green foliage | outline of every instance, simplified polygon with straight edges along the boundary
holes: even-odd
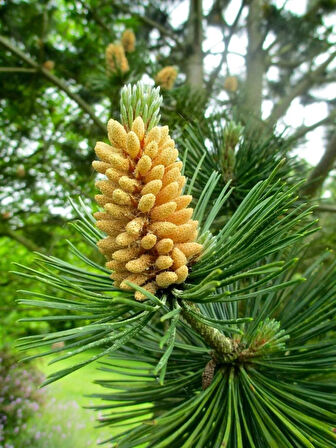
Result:
[[[288,163],[282,165],[277,172],[278,178],[291,184],[298,178],[298,173],[304,176],[305,172],[304,165],[295,158],[289,155],[290,146],[288,142],[280,136],[251,132],[249,126],[242,128],[233,121],[228,121],[224,124],[215,116],[210,116],[206,121],[196,125],[186,125],[179,142],[185,163],[185,174],[191,178],[197,170],[198,176],[198,181],[193,190],[194,197],[198,199],[202,193],[208,180],[209,173],[217,170],[221,172],[222,177],[213,193],[215,199],[222,190],[225,183],[231,180],[231,186],[234,187],[233,193],[227,203],[225,213],[232,212],[259,181],[269,178],[274,168],[285,157]],[[233,126],[236,134],[233,145],[230,130]],[[231,148],[228,155],[226,147]]]
[[[195,217],[199,219],[201,231],[200,241],[204,243],[205,250],[201,260],[194,268],[186,284],[171,291],[171,296],[156,297],[135,285],[131,286],[147,295],[149,301],[144,304],[134,301],[132,292],[122,291],[112,285],[108,270],[89,259],[70,243],[72,252],[88,265],[86,269],[79,268],[54,257],[42,256],[36,265],[44,270],[18,265],[25,270],[19,274],[47,284],[51,288],[64,292],[66,296],[61,298],[50,294],[28,291],[19,292],[35,298],[20,299],[19,303],[28,306],[35,306],[79,313],[76,317],[70,314],[23,319],[28,322],[35,321],[86,319],[88,323],[83,326],[44,335],[27,336],[21,339],[20,347],[26,350],[67,340],[67,346],[45,351],[44,356],[64,351],[64,355],[58,356],[53,363],[91,349],[101,347],[101,352],[69,368],[53,374],[46,383],[52,382],[93,361],[117,350],[140,334],[157,313],[170,316],[170,329],[161,343],[167,343],[166,354],[157,366],[157,372],[161,371],[163,381],[165,370],[175,339],[175,329],[180,308],[176,299],[205,303],[223,302],[244,300],[267,291],[275,290],[302,281],[300,277],[285,283],[270,286],[269,282],[291,266],[294,260],[265,263],[261,266],[256,265],[266,257],[285,248],[312,231],[313,222],[308,222],[305,227],[297,228],[297,223],[305,218],[309,212],[296,209],[276,223],[277,219],[293,202],[293,192],[274,188],[273,195],[268,188],[272,180],[272,175],[268,180],[256,185],[219,234],[214,237],[209,233],[209,229],[227,196],[225,188],[208,216],[204,216],[207,203],[220,176],[213,174],[195,211]],[[102,238],[102,233],[93,226],[94,221],[87,209],[82,211],[74,205],[82,221],[73,225],[94,248],[98,240]],[[254,278],[255,282],[244,286],[244,279]],[[236,323],[224,319],[221,325]],[[249,221],[257,217],[252,228]],[[265,289],[255,287],[265,285]],[[253,254],[249,244],[253,245]]]
[[[68,329],[20,338],[19,348],[23,350],[47,349],[26,358],[55,355],[50,364],[75,358],[66,368],[52,372],[44,383],[49,384],[109,355],[106,372],[124,372],[130,379],[121,380],[102,379],[99,384],[113,391],[93,395],[108,403],[94,406],[98,410],[106,412],[100,422],[120,431],[107,441],[119,447],[155,446],[198,447],[254,447],[327,446],[336,440],[332,425],[336,416],[335,400],[327,401],[328,391],[335,389],[330,373],[335,371],[334,340],[335,325],[336,261],[324,269],[323,262],[328,253],[302,272],[297,263],[304,239],[316,231],[316,221],[311,218],[312,209],[298,201],[297,192],[303,182],[285,183],[279,177],[284,165],[283,159],[269,172],[266,179],[258,182],[256,170],[250,177],[251,186],[223,226],[215,225],[217,216],[233,193],[229,182],[218,191],[218,185],[223,179],[222,174],[210,169],[204,162],[214,155],[204,152],[185,187],[188,194],[200,191],[202,175],[207,167],[209,176],[199,195],[194,211],[200,230],[198,240],[204,247],[202,255],[193,265],[190,275],[183,284],[160,290],[155,295],[134,284],[128,286],[145,294],[146,302],[136,302],[132,291],[122,290],[112,284],[109,271],[70,242],[70,250],[80,264],[41,254],[33,267],[20,264],[18,274],[49,286],[46,292],[20,291],[19,304],[58,311],[53,315],[26,318],[22,321],[82,322]],[[134,116],[134,108],[139,107],[155,120],[158,114],[158,91],[126,87],[121,98],[121,108],[130,126]],[[103,237],[85,203],[79,199],[79,204],[70,201],[79,218],[72,224],[88,245],[97,251],[97,241]],[[232,123],[223,134],[231,151],[242,130]],[[195,155],[195,134],[190,128],[184,158],[188,166],[189,153]],[[124,360],[143,363],[125,367],[119,362]],[[143,91],[147,97],[138,101]],[[273,158],[265,165],[271,168]],[[251,138],[251,145],[259,145]]]
[[[29,289],[31,284],[31,280],[30,276],[19,278],[11,272],[17,262],[24,263],[29,266],[33,266],[36,255],[17,242],[8,238],[2,238],[0,241],[0,271],[4,273],[0,286],[1,302],[0,309],[1,315],[0,340],[7,343],[13,343],[17,338],[25,335],[42,334],[48,332],[70,329],[74,324],[74,320],[60,321],[56,319],[47,319],[42,322],[39,318],[43,316],[46,318],[50,314],[48,309],[38,308],[29,306],[21,307],[16,305],[17,293],[18,290]],[[77,257],[69,252],[66,239],[71,237],[73,244],[86,253],[91,256],[93,260],[100,262],[102,259],[101,255],[90,249],[69,227],[58,231],[52,248],[54,253],[69,263],[74,263]],[[47,293],[49,288],[48,284],[39,284],[39,293]],[[17,322],[21,317],[32,318],[31,321],[21,325],[17,325]],[[62,314],[60,310],[58,314]]]
[[[84,394],[93,393],[95,390],[95,385],[87,383],[87,378],[95,375],[97,366],[92,364],[77,374],[72,375],[58,383],[42,389],[38,392],[43,394],[43,400],[44,404],[32,414],[27,423],[18,433],[15,440],[15,448],[19,447],[32,448],[72,448],[77,447],[86,448],[91,448],[109,436],[110,431],[104,428],[100,430],[96,429],[95,414],[91,411],[83,408],[83,404],[88,404],[88,399],[81,396]],[[53,370],[53,366],[48,366],[41,360],[37,364],[40,371],[45,375],[49,373]],[[63,361],[63,367],[66,367],[68,361]],[[114,374],[114,378],[119,377]]]
[[[240,325],[243,335],[236,334],[234,338],[235,348],[230,361],[223,363],[217,361],[209,386],[202,392],[202,376],[211,360],[211,353],[202,340],[189,327],[182,325],[177,326],[177,340],[168,365],[164,385],[159,384],[154,373],[155,361],[163,351],[157,348],[162,333],[156,328],[149,328],[132,345],[121,349],[108,361],[104,362],[103,372],[119,372],[133,376],[134,380],[120,381],[101,380],[96,382],[108,390],[93,396],[105,402],[94,408],[103,412],[103,423],[121,431],[109,441],[119,447],[136,447],[143,443],[147,446],[198,447],[250,447],[334,446],[336,438],[334,424],[336,412],[334,372],[335,368],[334,337],[335,323],[336,263],[325,270],[324,263],[331,256],[327,254],[303,273],[307,281],[300,285],[293,285],[279,291],[265,292],[240,304],[209,304],[199,306],[204,319],[234,319],[248,315],[254,319]],[[120,367],[120,361],[135,360],[145,363],[143,368]],[[139,420],[132,431],[123,431],[120,423],[131,422],[135,417]],[[277,280],[278,284],[296,276],[297,268],[284,274]]]

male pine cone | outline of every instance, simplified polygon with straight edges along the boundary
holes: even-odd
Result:
[[[177,77],[177,71],[175,67],[171,66],[166,66],[158,72],[155,78],[155,80],[156,84],[160,86],[162,89],[166,90],[170,90],[174,87],[175,81]]]
[[[110,43],[106,48],[105,52],[106,60],[106,64],[108,72],[115,73],[119,71],[125,73],[129,71],[129,66],[128,61],[125,54],[124,48],[121,44],[117,43]]]
[[[135,46],[136,38],[134,33],[133,30],[129,29],[126,29],[122,35],[121,42],[124,49],[126,53],[134,52],[135,50]]]
[[[166,288],[173,284],[183,283],[188,275],[188,265],[194,261],[202,250],[202,245],[195,242],[198,234],[198,221],[192,220],[193,209],[188,207],[193,197],[189,195],[181,195],[186,179],[181,175],[182,161],[177,161],[178,151],[169,135],[168,126],[156,126],[146,133],[144,121],[140,116],[135,119],[129,132],[117,121],[111,119],[108,123],[108,136],[112,146],[101,142],[96,143],[95,151],[100,161],[94,161],[93,166],[96,171],[107,175],[107,180],[100,180],[96,184],[102,194],[96,196],[96,202],[106,210],[94,214],[97,221],[97,227],[109,236],[98,242],[99,249],[108,259],[106,266],[113,271],[111,277],[117,286],[123,289],[131,289],[127,282],[132,282],[155,294],[158,289]],[[137,300],[144,300],[146,296],[138,291],[134,294]]]

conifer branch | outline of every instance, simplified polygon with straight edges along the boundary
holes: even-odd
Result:
[[[22,67],[0,67],[0,73],[37,73],[37,70],[35,69],[30,69]]]
[[[333,167],[336,161],[336,133],[331,138],[328,144],[325,152],[321,159],[311,173],[302,191],[303,194],[310,197],[314,197],[319,190],[322,186],[330,171]]]
[[[178,47],[182,48],[182,45],[178,38],[176,34],[159,23],[152,19],[141,14],[139,14],[129,10],[129,8],[123,5],[119,2],[118,3],[114,2],[112,2],[112,6],[117,9],[124,13],[128,13],[130,14],[149,26],[157,29],[161,34],[166,36],[173,40]]]
[[[90,117],[99,128],[105,132],[106,128],[104,124],[95,114],[92,108],[77,94],[71,91],[70,89],[64,81],[54,75],[48,70],[42,67],[25,53],[17,47],[11,43],[8,39],[3,36],[0,36],[0,44],[18,57],[32,67],[43,76],[50,81],[68,95],[71,99],[75,101],[80,108],[90,116]]]
[[[324,63],[320,64],[316,69],[307,73],[288,91],[287,95],[282,98],[279,102],[275,104],[270,115],[267,120],[267,122],[270,126],[274,126],[279,119],[284,116],[291,104],[294,99],[302,95],[313,85],[314,85],[319,78],[324,72],[327,68],[330,63],[334,60],[336,56],[335,50],[327,59]]]
[[[302,126],[297,129],[291,136],[289,136],[288,140],[294,142],[300,139],[306,135],[308,133],[321,126],[334,122],[336,118],[336,109],[332,110],[329,115],[322,119],[308,126]]]
[[[189,311],[189,309],[197,310],[197,306],[193,304],[185,302],[182,302],[182,316],[190,325],[203,339],[206,343],[210,347],[215,350],[215,353],[220,360],[225,361],[230,360],[230,355],[233,351],[233,347],[231,339],[224,336],[219,330],[215,328],[205,324],[196,319]]]

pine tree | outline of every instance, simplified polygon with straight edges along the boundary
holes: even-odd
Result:
[[[94,214],[80,199],[71,201],[79,219],[72,225],[88,244],[105,255],[106,266],[90,259],[70,242],[70,249],[78,258],[78,266],[47,255],[39,255],[36,267],[21,266],[20,274],[47,284],[51,293],[20,292],[29,296],[19,301],[23,304],[53,309],[63,313],[33,320],[86,321],[84,325],[53,333],[22,338],[20,345],[23,350],[45,346],[43,355],[57,355],[52,362],[74,357],[73,366],[53,373],[44,384],[49,384],[98,359],[106,372],[124,374],[124,380],[95,380],[105,391],[95,394],[95,409],[102,412],[101,424],[111,427],[110,446],[131,447],[283,447],[333,447],[336,441],[335,358],[334,338],[335,325],[336,264],[331,253],[325,252],[309,266],[304,258],[310,235],[318,229],[310,207],[297,196],[301,185],[295,160],[283,160],[287,143],[275,136],[259,139],[233,120],[224,124],[213,115],[198,126],[177,120],[177,129],[169,129],[160,118],[161,97],[158,90],[139,84],[121,89],[120,121],[110,120],[107,127],[110,144],[99,142],[95,148],[100,161],[94,162],[95,170],[107,176],[96,184],[102,193],[95,198],[100,207]],[[174,132],[181,144],[177,149],[168,132]],[[87,353],[84,361],[76,362],[76,354]],[[50,345],[62,341],[66,346],[49,349]]]

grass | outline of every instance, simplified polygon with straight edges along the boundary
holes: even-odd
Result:
[[[56,382],[49,385],[45,388],[46,398],[46,404],[44,408],[38,411],[34,417],[30,420],[27,428],[28,438],[26,434],[23,447],[30,448],[92,448],[97,446],[97,442],[108,439],[114,433],[107,427],[97,428],[98,424],[97,420],[98,414],[94,411],[83,407],[98,403],[87,396],[101,390],[100,386],[92,383],[96,379],[119,379],[121,375],[98,371],[99,362],[94,362]],[[48,365],[48,360],[42,358],[37,362],[37,366],[46,376],[56,370],[69,367],[75,362],[71,358],[56,364]],[[76,361],[87,359],[87,354],[83,354],[76,357]],[[111,443],[104,446],[110,447]]]

